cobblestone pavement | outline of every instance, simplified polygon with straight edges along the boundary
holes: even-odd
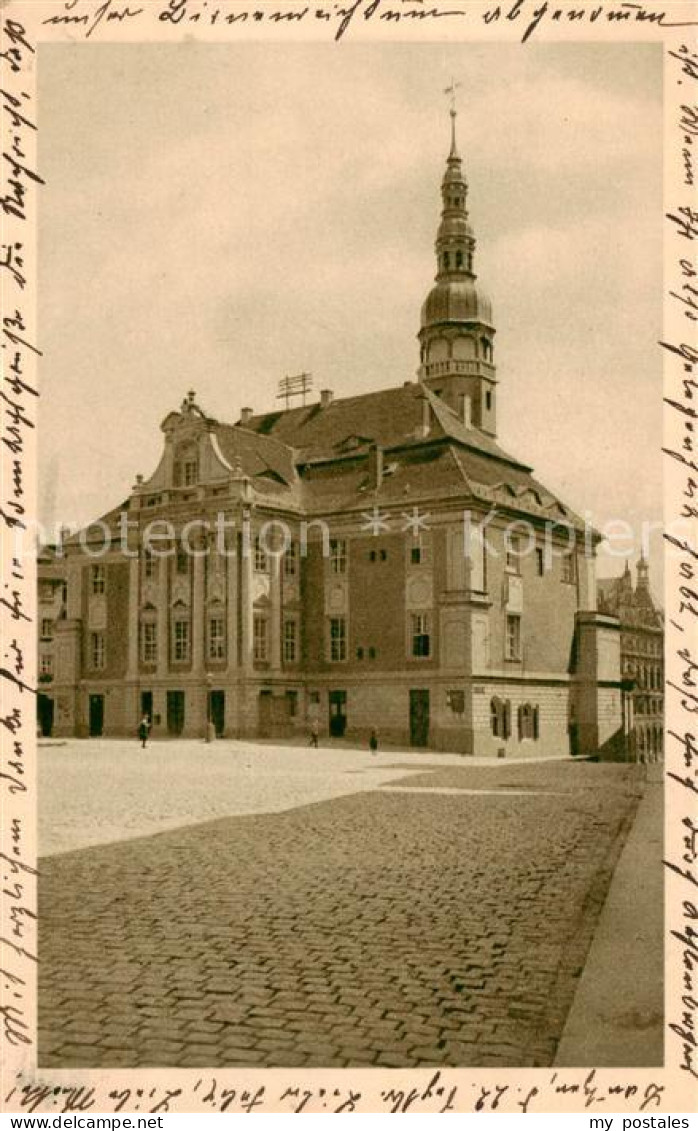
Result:
[[[334,746],[311,750],[306,747],[222,740],[208,746],[200,740],[151,742],[144,752],[135,740],[90,740],[50,743],[41,747],[39,835],[40,853],[44,855],[141,836],[225,816],[272,813],[369,789],[430,767],[445,768],[464,764],[461,755],[412,752],[382,751],[374,757],[368,751]]]
[[[222,817],[253,813],[272,813],[369,789],[405,775],[406,770],[423,771],[425,754],[382,751],[376,758],[367,751],[331,747],[317,750],[259,743],[219,741],[209,746],[201,741],[152,742],[143,751],[137,742],[114,739],[89,739],[42,746],[39,767],[39,849],[42,856],[152,833]],[[427,765],[462,764],[463,758],[453,754],[428,754]]]
[[[615,861],[637,803],[635,768],[559,762],[541,766],[449,767],[426,773],[413,791],[392,794],[379,788],[279,813],[239,816],[46,858],[41,861],[40,907],[39,1064],[43,1067],[151,1066],[550,1065]],[[454,790],[516,785],[517,793],[438,792],[446,784]],[[404,780],[406,765],[401,758],[396,780]]]

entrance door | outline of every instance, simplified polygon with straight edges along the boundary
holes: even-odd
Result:
[[[429,690],[410,690],[410,741],[412,746],[423,747],[428,745],[429,735],[430,705]]]
[[[272,713],[273,709],[272,694],[271,690],[262,690],[259,694],[259,710],[258,727],[259,737],[266,738],[270,737],[272,732]]]
[[[333,690],[329,692],[329,730],[332,737],[342,737],[345,733],[347,722],[347,717],[346,712],[347,706],[347,693],[343,690]]]
[[[153,695],[152,691],[141,691],[141,717],[147,716],[152,725],[153,719]]]
[[[42,737],[49,737],[52,733],[54,718],[54,702],[49,696],[39,693],[37,703],[37,714],[38,726]]]
[[[222,737],[225,727],[225,692],[222,690],[212,690],[210,693],[210,720],[213,724],[215,731],[217,737]]]
[[[92,737],[98,737],[103,734],[104,718],[104,695],[100,694],[91,694],[89,697],[89,735]]]
[[[175,736],[181,735],[184,727],[185,715],[185,695],[183,691],[167,691],[167,725],[168,733]]]

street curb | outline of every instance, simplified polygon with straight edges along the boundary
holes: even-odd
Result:
[[[663,784],[660,766],[650,766],[632,827],[622,849],[553,1064],[560,1067],[657,1067],[663,1064],[663,871],[662,866],[663,822]]]

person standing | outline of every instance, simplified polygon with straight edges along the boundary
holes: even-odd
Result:
[[[144,715],[139,725],[138,734],[143,749],[145,749],[149,735],[150,727],[150,721],[147,715]]]
[[[378,750],[378,735],[376,729],[372,728],[369,740],[369,747],[372,754],[376,754]]]
[[[310,732],[310,741],[309,745],[314,748],[318,749],[319,729],[319,722],[317,719],[313,719],[311,723]]]

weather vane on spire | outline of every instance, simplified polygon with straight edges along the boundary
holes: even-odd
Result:
[[[450,86],[443,91],[450,96],[450,103],[451,101],[450,112],[453,117],[457,114],[457,91],[462,85],[462,83],[458,82],[452,77]]]
[[[450,85],[443,92],[450,96],[451,135],[451,156],[457,156],[455,126],[457,114],[457,90],[463,85],[452,77]]]

